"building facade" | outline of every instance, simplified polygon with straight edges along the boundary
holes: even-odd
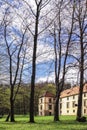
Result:
[[[79,87],[77,86],[72,88],[71,88],[63,91],[60,96],[59,107],[60,116],[61,115],[76,115],[77,113],[78,101]],[[48,115],[52,115],[54,114],[54,110],[55,96],[52,94],[48,92],[46,92],[46,93],[42,95],[39,99],[39,106],[38,104],[39,108],[39,115],[42,116]],[[87,83],[84,87],[83,91],[82,104],[82,115],[87,115]]]
[[[39,102],[39,107],[38,105],[39,109],[39,115],[42,116],[49,115],[53,115],[54,113],[54,104],[55,96],[51,93],[48,92],[44,93],[41,97],[40,95]]]
[[[60,100],[60,107],[59,105],[60,109],[60,115],[76,115],[77,113],[78,101],[79,87],[77,87],[79,86],[75,87],[65,90],[61,93]],[[84,87],[83,91],[82,100],[82,115],[87,115],[87,83]]]

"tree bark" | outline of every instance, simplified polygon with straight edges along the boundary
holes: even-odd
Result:
[[[36,56],[37,46],[38,32],[38,27],[39,15],[40,11],[39,13],[39,5],[37,5],[37,6],[36,20],[34,21],[36,21],[35,25],[35,29],[34,42],[33,52],[32,63],[32,70],[31,83],[31,87],[30,100],[30,122],[33,123],[34,123],[34,95],[35,91],[34,93],[35,89],[35,82],[36,68]]]
[[[54,121],[59,121],[59,102],[60,94],[56,95],[55,103],[54,110]]]
[[[79,43],[80,41],[80,52],[81,52],[80,56],[81,58],[79,66],[80,64],[79,69],[80,67],[80,87],[79,91],[78,102],[77,115],[76,120],[79,121],[79,120],[82,116],[82,98],[84,83],[84,44],[83,40],[84,36],[84,30],[85,32],[84,27],[82,23],[86,24],[84,23],[84,19],[86,14],[85,14],[82,20],[82,16],[81,3],[79,0],[79,4],[78,17],[79,31],[80,32],[79,36],[80,38]]]

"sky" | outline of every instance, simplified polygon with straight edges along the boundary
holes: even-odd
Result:
[[[14,43],[17,44],[20,42],[22,33],[24,32],[24,28],[29,25],[29,29],[26,34],[26,38],[28,42],[27,48],[26,61],[27,62],[29,62],[28,66],[26,63],[25,68],[26,68],[24,74],[23,78],[25,81],[26,82],[30,82],[31,72],[31,63],[32,65],[31,58],[33,50],[33,38],[35,23],[35,17],[33,14],[33,13],[35,14],[36,7],[35,2],[34,0],[30,1],[32,0],[1,0],[0,3],[1,8],[0,15],[0,20],[1,22],[3,18],[6,10],[7,8],[9,13],[10,11],[10,17],[8,16],[7,15],[6,20],[10,20],[11,18],[12,24],[10,25],[11,27],[11,31],[13,31],[13,34],[11,34],[11,38],[13,39],[16,37],[18,40]],[[41,33],[38,38],[37,53],[37,58],[36,65],[37,63],[36,72],[36,82],[53,82],[55,81],[54,66],[54,55],[53,38],[48,34],[51,34],[53,31],[53,25],[49,26],[47,25],[50,25],[50,20],[54,19],[56,15],[55,10],[53,7],[52,3],[43,8],[40,16],[39,29],[39,33],[46,28],[46,30]],[[67,35],[60,36],[65,47],[65,42],[67,42],[67,39],[68,32],[70,28],[70,17],[71,17],[69,13],[72,13],[70,12],[69,12],[64,9],[64,11],[61,15],[62,23],[62,28],[64,28],[67,34]],[[74,68],[70,67],[66,75],[66,82],[70,82],[72,85],[77,83],[79,82],[78,77],[79,79],[78,73],[78,69],[76,68]],[[78,57],[79,51],[79,45],[75,51],[74,45],[73,47],[70,51],[73,55]],[[6,76],[8,81],[8,75],[5,71],[5,73],[0,73],[0,77],[1,81],[5,82],[6,81],[1,79],[6,79]],[[69,64],[72,62],[76,62],[74,59],[69,57],[67,61],[68,65]],[[62,53],[63,53],[65,49],[63,46]],[[8,39],[9,42],[12,39]],[[62,69],[61,71],[61,76],[62,74]],[[68,5],[67,8],[69,8]],[[32,7],[32,12],[31,10]],[[51,11],[50,13],[48,12]],[[63,32],[61,33],[63,34]],[[72,39],[74,39],[73,37]],[[24,2],[25,1],[27,2]],[[55,12],[52,12],[53,11]],[[9,33],[10,35],[10,32]]]

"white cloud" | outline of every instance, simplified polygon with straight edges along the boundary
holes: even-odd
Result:
[[[55,78],[54,73],[55,72],[51,73],[51,75],[43,77],[38,78],[37,80],[38,84],[40,82],[54,82]]]
[[[74,69],[70,68],[66,75],[65,80],[65,82],[71,83],[71,85],[73,85],[79,83],[78,79],[79,80],[78,70],[74,68],[72,68]],[[38,78],[37,82],[46,82],[46,81],[50,82],[51,81],[55,82],[55,76],[54,72],[52,73],[48,76]],[[61,74],[62,76],[62,73]]]
[[[47,44],[38,44],[37,49],[37,63],[40,63],[46,61],[44,62],[49,61],[53,59],[54,59],[54,53],[53,48],[52,48]]]

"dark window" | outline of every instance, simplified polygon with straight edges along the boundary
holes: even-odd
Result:
[[[40,110],[42,110],[42,104],[40,107]]]
[[[69,110],[67,110],[67,113],[69,113]]]
[[[69,100],[69,97],[67,97],[67,100]]]
[[[75,113],[75,110],[73,110],[73,113]]]
[[[49,116],[53,115],[51,114],[53,113],[49,112]]]
[[[42,115],[42,112],[40,112],[40,115]]]
[[[60,111],[60,114],[62,114],[62,111]]]
[[[67,102],[67,108],[69,108],[69,102]]]
[[[84,105],[86,108],[87,104],[87,100],[84,100]]]
[[[84,109],[84,113],[86,113],[86,109]]]
[[[60,109],[62,109],[62,103],[60,103]]]
[[[74,109],[75,105],[75,101],[72,102],[72,106]]]
[[[51,97],[49,100],[49,103],[53,102],[52,101]]]
[[[52,105],[49,105],[49,110],[52,110]]]
[[[86,97],[86,93],[84,93],[84,97]]]
[[[75,99],[75,95],[74,94],[73,99]]]

